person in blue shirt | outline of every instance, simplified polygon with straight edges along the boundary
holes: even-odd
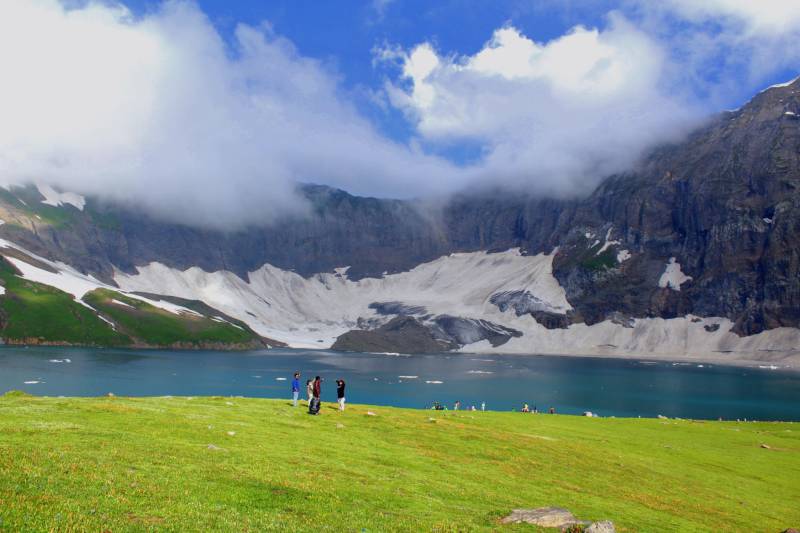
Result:
[[[293,406],[297,408],[300,389],[300,384],[299,380],[300,376],[300,372],[295,372],[291,385],[292,387],[292,396]]]

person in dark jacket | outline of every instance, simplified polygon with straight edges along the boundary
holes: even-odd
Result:
[[[309,414],[314,415],[318,415],[320,411],[321,401],[320,402],[321,392],[321,378],[318,376],[316,376],[312,384],[312,394],[313,396],[309,404]]]
[[[321,384],[322,380],[320,376],[316,376],[314,381],[313,384],[313,397],[318,400],[322,399],[321,398]]]
[[[337,398],[340,412],[345,410],[345,381],[339,378],[336,383],[337,385]]]

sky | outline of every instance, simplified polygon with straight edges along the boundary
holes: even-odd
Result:
[[[303,0],[165,0],[4,0],[0,5],[0,183],[39,183],[136,206],[162,218],[193,225],[230,229],[269,222],[306,208],[295,192],[296,183],[322,183],[362,195],[399,198],[442,197],[471,188],[501,188],[556,198],[588,194],[605,176],[634,169],[638,159],[659,144],[677,141],[719,111],[738,107],[763,88],[800,76],[800,0],[661,0],[495,0],[342,0],[335,2]]]

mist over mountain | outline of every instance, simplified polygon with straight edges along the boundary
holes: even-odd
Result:
[[[43,183],[143,211],[161,220],[204,228],[238,230],[308,213],[309,206],[296,184],[317,182],[355,195],[407,199],[420,197],[440,202],[468,190],[486,189],[561,199],[586,197],[608,175],[630,171],[656,146],[679,141],[724,106],[741,100],[755,87],[797,59],[790,44],[796,35],[794,9],[777,3],[749,22],[752,13],[721,1],[700,10],[678,1],[661,6],[632,2],[600,15],[593,25],[576,24],[543,39],[508,22],[478,38],[471,53],[439,49],[435,38],[423,39],[412,46],[377,40],[371,55],[378,85],[354,87],[334,61],[307,56],[267,20],[258,23],[233,21],[226,31],[194,1],[170,0],[135,9],[118,2],[62,2],[58,0],[10,0],[0,4],[0,58],[5,82],[0,86],[0,183],[21,185]],[[703,76],[712,60],[736,56],[740,60],[716,62],[712,76]],[[706,21],[717,14],[720,22],[710,30]]]

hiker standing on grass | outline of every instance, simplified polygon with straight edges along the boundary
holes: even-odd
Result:
[[[308,401],[309,406],[310,405],[313,398],[313,380],[308,379],[306,383],[306,389]]]
[[[321,399],[321,381],[322,381],[320,376],[316,376],[314,381],[313,384],[313,398],[319,400]]]
[[[293,379],[291,383],[292,391],[292,397],[293,407],[297,407],[298,403],[299,396],[300,390],[300,384],[299,380],[300,376],[300,372],[296,371],[293,376]]]
[[[345,383],[343,379],[338,379],[336,383],[337,385],[337,398],[340,412],[345,410]]]

